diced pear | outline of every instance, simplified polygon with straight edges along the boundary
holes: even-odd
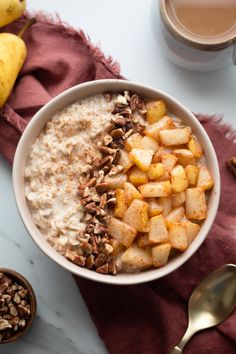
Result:
[[[136,186],[147,183],[148,182],[148,178],[146,172],[145,172],[141,170],[136,166],[134,166],[131,171],[129,175],[129,180],[132,184]]]
[[[119,220],[115,218],[111,218],[108,224],[108,231],[111,236],[115,239],[121,243],[126,247],[129,247],[133,242],[137,234],[137,230],[131,226],[126,223]]]
[[[137,243],[138,247],[145,247],[150,246],[150,244],[148,238],[148,233],[139,233],[137,237]]]
[[[152,260],[153,266],[158,267],[159,267],[163,266],[167,264],[171,249],[171,247],[170,243],[162,243],[164,244],[157,245],[152,247]]]
[[[108,184],[108,188],[110,189],[114,189],[121,188],[125,185],[124,184],[127,180],[127,176],[124,174],[116,174],[118,175],[110,176],[106,176],[104,180],[104,182]]]
[[[156,164],[151,164],[148,171],[147,170],[147,175],[150,180],[153,180],[161,176],[164,172],[164,168],[162,163],[154,163]]]
[[[199,171],[198,166],[188,165],[185,167],[185,171],[189,186],[194,186],[196,185]]]
[[[177,193],[172,196],[172,204],[173,208],[176,208],[180,206],[184,203],[185,203],[186,196],[185,195],[185,191],[184,191]]]
[[[178,222],[184,217],[185,211],[184,207],[180,206],[174,209],[167,215],[165,219],[167,227],[168,228],[169,228],[171,224]]]
[[[180,192],[184,190],[188,187],[188,181],[183,166],[179,165],[176,165],[171,172],[171,183],[174,194]]]
[[[199,170],[197,182],[197,187],[199,187],[203,188],[203,190],[207,191],[211,189],[213,187],[214,183],[213,179],[207,167],[206,166],[202,166],[198,168],[200,169]]]
[[[131,203],[134,199],[143,199],[143,196],[141,194],[132,183],[126,182],[124,185],[124,196],[126,205],[130,205]]]
[[[122,166],[123,168],[122,172],[123,171],[126,172],[129,168],[133,166],[133,164],[134,164],[129,155],[129,153],[124,150],[120,149],[120,158],[118,164]]]
[[[187,221],[180,223],[182,224],[186,227],[187,233],[187,240],[188,246],[190,245],[197,235],[200,229],[200,225],[193,223],[189,221]]]
[[[172,193],[171,183],[168,181],[163,181],[159,182],[150,182],[146,184],[139,186],[138,188],[143,196],[144,197],[163,197],[170,196]]]
[[[156,198],[149,198],[146,200],[149,206],[149,217],[155,216],[161,214],[162,210],[163,210],[162,206],[158,203]]]
[[[175,165],[178,159],[177,158],[175,155],[169,153],[165,153],[161,155],[161,161],[167,171],[170,173]]]
[[[166,216],[171,212],[172,208],[172,198],[170,197],[160,197],[158,200],[158,202],[162,208],[162,215],[165,216]]]
[[[199,141],[194,137],[191,137],[191,138],[188,143],[188,148],[196,158],[200,158],[203,154],[203,150],[201,145]]]
[[[125,213],[123,219],[123,221],[131,226],[140,232],[148,232],[149,230],[149,225],[148,208],[148,204],[145,202],[139,199],[134,199]]]
[[[125,201],[125,194],[124,189],[118,189],[120,188],[116,189],[116,203],[114,211],[114,215],[119,218],[123,218],[124,214],[127,209],[127,207]]]
[[[187,236],[187,231],[185,226],[180,223],[175,223],[171,225],[169,229],[169,233],[170,243],[172,247],[180,251],[184,251],[186,250],[188,245]]]
[[[159,148],[154,155],[152,161],[152,163],[156,163],[161,162],[161,157],[165,152],[166,154],[166,151],[164,147],[159,147]]]
[[[143,171],[148,171],[149,168],[151,164],[153,155],[153,151],[149,149],[145,150],[141,149],[133,148],[130,153],[130,157],[131,159],[137,166],[139,168]]]
[[[159,146],[157,142],[158,141],[156,141],[150,137],[148,136],[144,136],[137,147],[140,149],[144,149],[144,150],[148,149],[153,151],[154,154],[157,150],[158,150]]]
[[[111,245],[113,248],[112,256],[116,257],[118,256],[126,250],[124,249],[126,249],[124,245],[117,240],[113,238],[111,238],[110,243],[111,241]]]
[[[150,249],[140,248],[135,243],[129,247],[121,256],[121,260],[125,265],[130,266],[131,266],[135,269],[140,270],[148,268],[152,266],[152,259]]]
[[[194,156],[190,150],[186,149],[174,149],[174,153],[177,158],[178,158],[178,163],[184,167],[188,165],[196,165],[196,160]]]
[[[155,179],[155,182],[164,181],[170,180],[170,173],[166,170],[164,170],[164,173],[159,177]]]
[[[160,141],[161,141],[163,145],[168,146],[180,145],[185,144],[189,141],[191,130],[191,128],[189,127],[184,127],[186,128],[168,129],[162,129],[159,133],[160,137]]]
[[[169,129],[175,127],[175,125],[172,119],[168,116],[163,116],[159,121],[149,125],[145,128],[144,134],[158,141],[160,129]]]
[[[207,216],[207,208],[204,190],[200,187],[195,187],[197,188],[188,188],[186,191],[186,216],[191,219],[201,220],[206,218]]]
[[[125,140],[125,144],[124,147],[127,152],[129,152],[134,148],[138,147],[139,144],[142,139],[142,135],[138,133],[134,133]]]
[[[157,215],[159,216],[155,216],[150,219],[150,229],[148,235],[148,239],[150,244],[163,243],[168,242],[169,240],[168,230],[167,230],[164,217],[161,215]]]
[[[146,114],[147,121],[150,123],[153,123],[158,121],[166,114],[167,110],[165,103],[163,100],[159,100],[157,101],[151,101],[146,104],[147,113]]]

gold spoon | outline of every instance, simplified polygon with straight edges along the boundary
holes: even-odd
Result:
[[[236,305],[236,265],[231,264],[227,264],[219,268],[204,279],[193,292],[190,298],[188,308],[188,327],[182,339],[173,349],[170,354],[181,354],[184,347],[192,336],[197,332],[201,330],[215,326],[224,321],[231,313]]]

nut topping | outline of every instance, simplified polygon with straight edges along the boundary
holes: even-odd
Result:
[[[84,232],[80,233],[78,240],[79,244],[78,247],[69,247],[66,252],[66,257],[77,265],[84,266],[89,269],[93,269],[102,274],[116,274],[117,272],[115,259],[113,259],[113,248],[111,244],[107,226],[111,216],[110,210],[113,209],[117,202],[115,189],[112,185],[122,176],[123,166],[119,164],[121,153],[120,149],[124,148],[124,143],[134,132],[143,131],[146,127],[140,123],[140,120],[135,119],[134,112],[138,113],[141,117],[146,108],[144,99],[135,94],[131,95],[127,90],[123,94],[118,94],[113,111],[114,116],[111,120],[106,135],[97,142],[97,147],[99,154],[92,158],[87,169],[89,171],[89,177],[82,178],[78,187],[78,196],[85,212],[82,220],[86,225]]]
[[[31,313],[31,307],[29,301],[28,294],[28,290],[23,287],[16,282],[13,283],[12,279],[6,275],[0,272],[0,281],[1,285],[6,283],[7,287],[2,287],[0,293],[0,342],[5,339],[10,338],[13,334],[19,330],[23,330],[27,323],[29,317]]]

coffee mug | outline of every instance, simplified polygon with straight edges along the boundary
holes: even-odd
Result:
[[[233,63],[236,64],[236,0],[153,0],[151,8],[151,17],[152,27],[161,49],[169,60],[180,66],[190,70],[203,71],[209,71],[216,70]]]

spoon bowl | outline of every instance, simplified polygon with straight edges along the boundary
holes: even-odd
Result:
[[[188,327],[182,339],[171,352],[171,354],[181,353],[184,347],[191,337],[197,332],[201,330],[215,326],[224,321],[230,314],[236,306],[236,265],[231,264],[227,264],[219,268],[204,279],[193,292],[189,300],[188,313]]]

